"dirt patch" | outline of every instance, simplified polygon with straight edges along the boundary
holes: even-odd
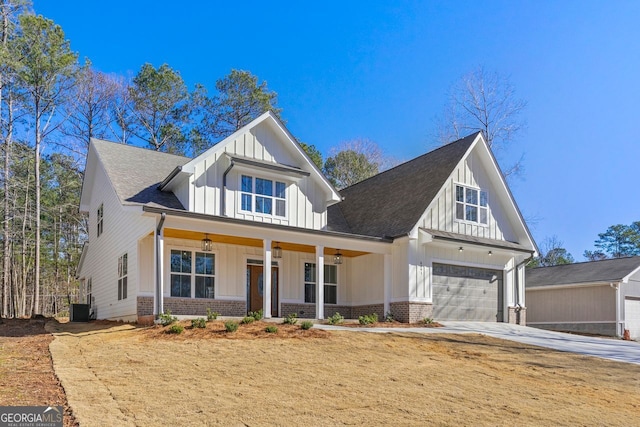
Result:
[[[248,332],[262,328],[261,324],[245,325],[246,338],[225,336],[212,330],[188,331],[178,337],[166,335],[160,328],[137,328],[125,325],[100,326],[93,330],[90,323],[82,329],[75,325],[59,325],[57,337],[51,347],[69,401],[81,425],[315,425],[549,425],[630,425],[640,410],[640,366],[559,352],[479,335],[416,334],[411,332],[377,334],[340,331],[309,339],[280,336],[254,337]]]
[[[65,410],[64,421],[64,426],[74,426],[78,425],[70,410],[64,391],[54,372],[51,357],[49,350],[49,345],[53,338],[45,329],[45,319],[1,319],[0,324],[0,405],[19,406],[63,406]]]

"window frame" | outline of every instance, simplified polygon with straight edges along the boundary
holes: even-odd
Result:
[[[92,303],[92,277],[89,277],[86,282],[86,304],[90,305],[91,307]]]
[[[489,195],[488,191],[481,188],[458,183],[454,183],[453,198],[453,215],[455,221],[483,227],[489,227],[490,218]],[[469,209],[475,209],[476,220],[467,218],[468,217]],[[476,192],[475,199],[475,203],[471,200],[469,196],[472,192]],[[458,200],[459,195],[457,189],[462,188],[462,200]],[[458,217],[458,210],[459,206],[462,210],[463,219]],[[486,215],[486,222],[481,222],[483,213]]]
[[[287,191],[290,183],[284,180],[278,180],[278,178],[270,177],[263,175],[239,172],[239,182],[238,191],[239,195],[238,202],[238,208],[240,213],[249,213],[255,215],[285,220],[288,219],[288,214]],[[258,184],[258,180],[271,182],[270,194],[257,193]],[[271,213],[261,212],[257,210],[258,204],[258,199],[263,199],[270,202]],[[245,178],[251,179],[251,191],[245,190]],[[283,211],[284,215],[277,214],[279,203],[283,203]],[[250,209],[245,208],[245,200],[247,200],[247,195],[250,202]],[[279,187],[278,183],[284,186],[281,192],[278,191]],[[283,195],[281,198],[279,194]]]
[[[168,296],[175,298],[206,299],[216,299],[216,263],[218,255],[216,251],[206,252],[194,248],[178,247],[170,247],[168,251],[167,273],[168,277]],[[179,252],[182,256],[187,252],[190,258],[189,263],[189,271],[173,271],[172,257],[174,252]],[[179,296],[173,294],[173,275],[184,277],[188,277],[189,290],[187,295],[182,295],[182,288]],[[198,278],[211,278],[211,297],[205,296],[197,296]],[[211,274],[206,272],[200,273],[197,272],[197,260],[199,255],[204,255],[204,258],[212,257],[212,263]],[[205,282],[204,292],[207,293],[207,287]],[[181,287],[185,284],[181,283]],[[183,266],[181,261],[181,267]]]
[[[118,301],[127,299],[128,293],[128,253],[125,253],[118,258],[118,279],[117,283],[118,295]]]
[[[339,270],[338,265],[325,263],[324,266],[325,270],[324,279],[324,304],[338,305],[338,300]],[[313,280],[306,280],[306,268],[307,264],[312,265],[314,270],[316,267],[316,262],[303,261],[303,288],[304,294],[303,299],[304,303],[309,303],[316,304],[316,276],[315,272],[312,276]],[[327,274],[327,269],[331,269],[335,269],[335,283],[331,282],[327,282],[327,278],[331,275]],[[334,288],[335,302],[329,302],[327,296],[327,290],[330,288]],[[308,286],[310,290],[310,298],[308,298],[307,291]]]
[[[97,237],[99,237],[103,234],[104,214],[104,203],[101,203],[98,208],[96,212],[97,220]]]

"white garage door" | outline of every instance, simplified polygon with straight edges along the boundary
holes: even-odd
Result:
[[[503,290],[502,286],[503,280],[503,272],[499,270],[493,270],[433,263],[433,319],[441,320],[488,321],[488,322],[503,321]]]
[[[625,329],[629,329],[631,338],[635,340],[640,340],[640,298],[634,298],[627,297],[625,300]]]

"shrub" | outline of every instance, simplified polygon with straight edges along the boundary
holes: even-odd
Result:
[[[166,333],[171,334],[180,334],[184,331],[184,327],[181,325],[177,323],[172,323],[166,331]]]
[[[191,324],[192,328],[206,328],[206,319],[204,318],[197,318],[191,320]]]
[[[307,330],[309,329],[313,326],[313,322],[309,321],[304,321],[301,323],[301,327],[303,330]]]
[[[287,324],[294,325],[297,323],[297,313],[291,313],[284,318],[283,323],[283,324]]]
[[[335,325],[342,324],[344,321],[344,317],[337,312],[328,318],[328,323],[331,325]]]
[[[268,333],[277,333],[278,329],[275,325],[270,325],[266,327],[265,330]]]
[[[177,317],[171,315],[171,311],[169,310],[165,313],[160,314],[159,319],[162,326],[168,326],[178,321]]]
[[[373,313],[367,315],[359,316],[359,323],[362,325],[367,325],[375,323],[378,321],[378,317],[377,313]]]
[[[257,321],[261,320],[263,317],[263,311],[261,308],[260,310],[253,312],[249,312],[247,316],[252,317]]]
[[[243,318],[241,322],[243,324],[249,324],[255,321],[255,318],[251,316],[247,316]]]
[[[391,323],[392,322],[395,320],[391,312],[388,312],[385,316],[385,322]]]
[[[238,328],[238,323],[235,321],[228,321],[224,323],[226,332],[235,332]]]
[[[434,319],[429,317],[426,317],[422,319],[422,323],[427,324],[432,324],[434,323]]]
[[[212,312],[210,308],[207,308],[207,321],[209,321],[216,320],[220,313],[216,312]]]

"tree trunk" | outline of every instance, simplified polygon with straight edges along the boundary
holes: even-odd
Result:
[[[10,296],[10,243],[10,224],[11,220],[9,199],[10,195],[9,179],[10,175],[10,161],[12,130],[12,103],[9,99],[8,106],[8,122],[9,126],[5,140],[4,147],[4,201],[3,206],[4,210],[3,227],[3,274],[2,278],[3,296],[3,314],[6,318],[8,316]]]
[[[39,97],[35,96],[35,114],[36,118],[35,123],[35,163],[34,167],[35,201],[35,218],[36,222],[35,231],[35,254],[34,277],[34,295],[32,304],[35,309],[31,312],[35,315],[41,314],[40,305],[40,256],[41,234],[41,195],[40,172],[40,147],[41,143],[40,124]]]

